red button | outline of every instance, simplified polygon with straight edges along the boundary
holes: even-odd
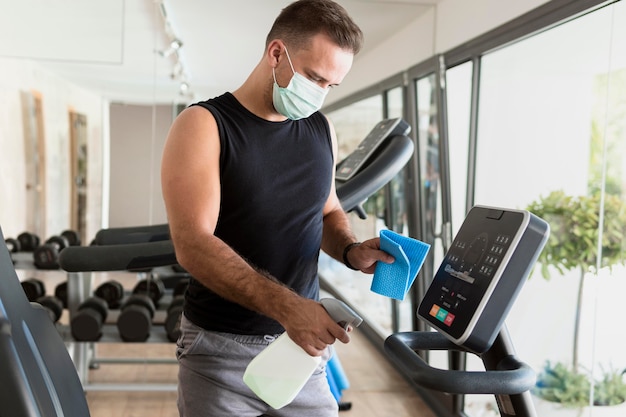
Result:
[[[453,321],[454,321],[455,315],[449,312],[444,321],[444,324],[448,326],[451,326]]]

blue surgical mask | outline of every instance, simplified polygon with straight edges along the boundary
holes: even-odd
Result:
[[[291,68],[294,75],[286,87],[280,87],[277,83],[274,68],[273,71],[274,80],[273,89],[273,103],[275,108],[279,113],[292,120],[296,120],[308,117],[320,109],[329,90],[321,87],[304,76],[295,72],[286,48],[285,49],[286,55]]]

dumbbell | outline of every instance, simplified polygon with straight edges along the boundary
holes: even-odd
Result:
[[[77,312],[71,320],[70,325],[72,336],[77,341],[96,341],[100,339],[102,335],[102,328],[108,315],[109,310],[106,301],[98,297],[90,297],[79,305]]]
[[[30,278],[23,281],[22,280],[21,285],[25,294],[27,298],[30,302],[35,302],[38,298],[43,297],[46,293],[45,287],[44,283],[40,280],[35,278]]]
[[[184,302],[184,294],[189,283],[189,278],[183,279],[175,286],[173,293],[173,298],[167,309],[167,313],[164,325],[167,337],[172,342],[176,342],[180,334],[180,320],[183,312]]]
[[[32,252],[39,246],[40,242],[40,238],[36,235],[28,232],[24,232],[17,236],[18,243],[19,241],[21,251],[28,252]]]
[[[68,308],[68,283],[69,282],[65,281],[60,283],[55,287],[54,295],[62,302],[64,308]]]
[[[165,329],[168,340],[172,342],[176,342],[180,335],[180,322],[183,311],[184,303],[184,295],[178,295],[173,298],[170,304],[167,309],[167,313],[166,318],[164,324]]]
[[[79,246],[81,245],[81,241],[79,233],[76,231],[67,229],[60,234],[67,239],[69,245],[72,246]]]
[[[35,302],[39,304],[46,310],[50,317],[53,323],[56,323],[60,318],[63,312],[63,303],[58,297],[54,296],[45,296],[38,298]]]
[[[137,283],[133,289],[132,294],[143,294],[148,296],[152,301],[155,307],[156,307],[163,296],[165,292],[165,287],[162,281],[156,277],[151,277],[147,279],[143,279]]]
[[[121,283],[114,280],[110,280],[99,285],[95,290],[94,295],[105,300],[110,310],[111,309],[116,309],[120,307],[124,294],[124,289]]]
[[[152,321],[156,309],[152,298],[145,294],[132,294],[126,300],[119,310],[121,311],[116,324],[121,338],[126,342],[142,342],[148,339],[152,325]]]
[[[17,253],[21,251],[21,245],[19,241],[19,240],[12,238],[7,238],[6,240],[5,238],[5,243],[10,253]]]
[[[36,248],[33,253],[34,263],[38,269],[45,269],[47,270],[59,268],[58,260],[60,251],[69,246],[68,240],[62,236],[52,236],[42,245]]]

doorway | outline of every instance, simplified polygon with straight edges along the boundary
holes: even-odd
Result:
[[[22,91],[21,96],[24,131],[25,169],[25,178],[26,198],[25,205],[26,221],[25,230],[38,236],[45,236],[46,228],[46,188],[45,175],[46,169],[45,165],[46,159],[42,98],[41,93],[34,91]]]
[[[87,224],[87,194],[88,162],[87,129],[87,117],[70,109],[69,115],[70,129],[70,159],[71,167],[70,176],[71,180],[70,205],[70,227],[79,234],[81,242],[86,242]]]

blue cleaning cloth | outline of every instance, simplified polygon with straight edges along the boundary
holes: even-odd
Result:
[[[381,262],[377,263],[371,286],[371,291],[392,298],[402,301],[410,288],[423,264],[431,245],[415,239],[401,235],[390,230],[382,230],[380,233],[380,246],[382,250],[394,256],[395,260],[393,264],[388,264]]]

